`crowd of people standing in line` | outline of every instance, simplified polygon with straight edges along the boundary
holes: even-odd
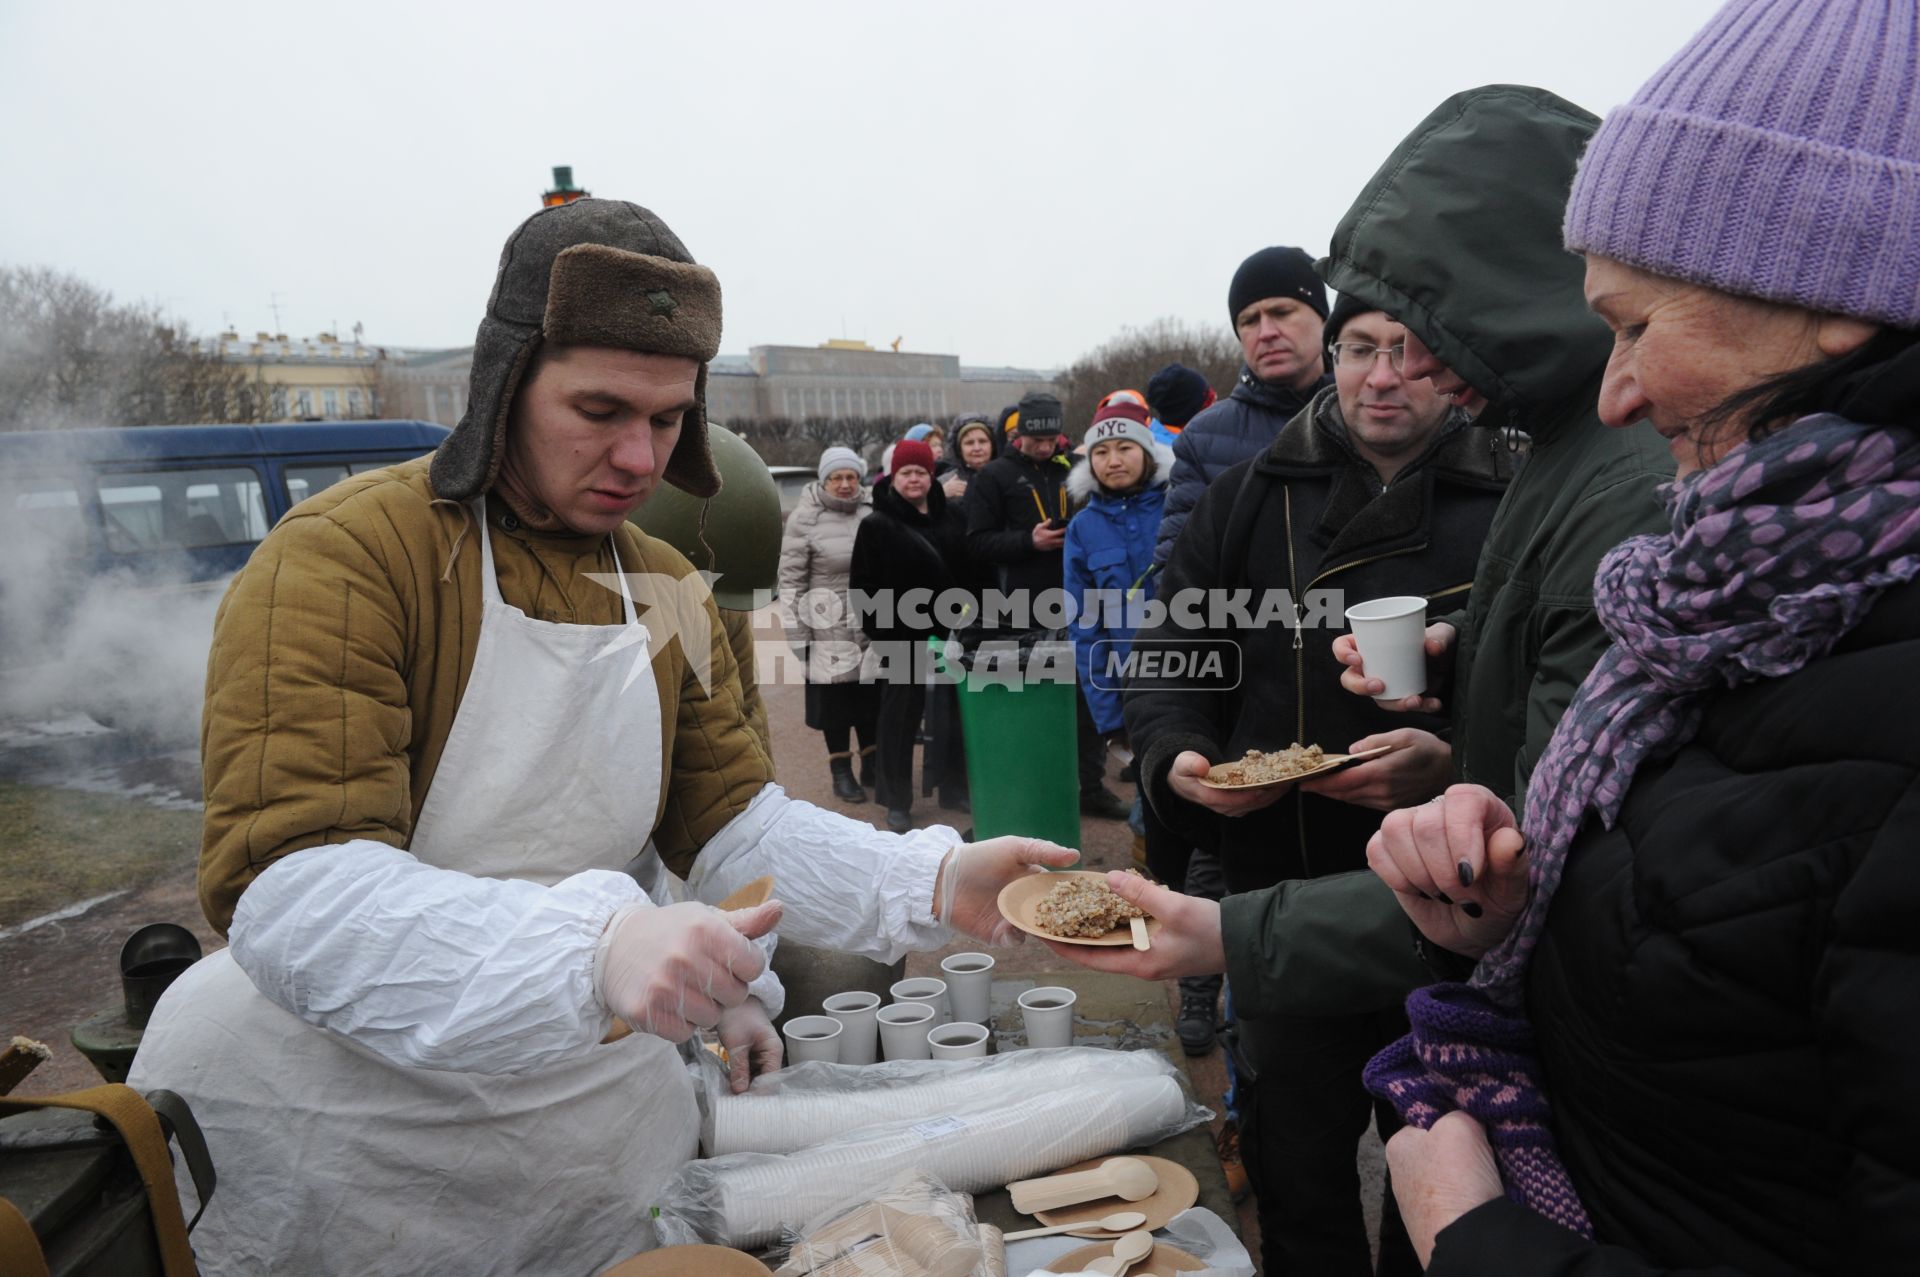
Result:
[[[1133,642],[1239,642],[1247,681],[1232,697],[1135,678],[1115,733],[1109,698],[1089,696],[1094,729],[1134,751],[1156,884],[1110,880],[1164,923],[1153,953],[1059,951],[1102,969],[1230,984],[1242,1139],[1269,1273],[1904,1273],[1920,1260],[1920,1169],[1899,1088],[1920,1066],[1913,1015],[1917,755],[1900,672],[1920,652],[1920,178],[1920,20],[1914,5],[1735,0],[1605,122],[1545,90],[1497,84],[1450,97],[1409,134],[1359,194],[1318,263],[1288,247],[1254,253],[1231,281],[1228,306],[1248,359],[1228,399],[1186,421],[1164,484],[1147,486],[1110,443],[1155,435],[1157,411],[1107,404],[1070,493],[1086,502],[1062,531],[1070,585],[1301,592],[1336,583],[1348,601],[1405,593],[1430,599],[1427,691],[1385,704],[1350,638],[1288,626],[1196,630],[1168,621]],[[1293,786],[1235,794],[1199,784],[1211,764],[1291,738],[1341,751],[1392,745],[1383,759]],[[1353,1144],[1372,1120],[1387,1139],[1390,1185],[1375,1262],[1362,1225]],[[1137,526],[1158,521],[1157,543],[1143,572]]]

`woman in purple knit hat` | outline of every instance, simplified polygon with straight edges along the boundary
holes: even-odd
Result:
[[[1920,1265],[1920,995],[1920,276],[1920,6],[1913,0],[1734,0],[1597,132],[1582,161],[1564,221],[1567,247],[1586,256],[1588,303],[1616,334],[1599,401],[1608,426],[1659,432],[1676,460],[1669,532],[1625,541],[1603,560],[1594,593],[1614,645],[1582,685],[1529,784],[1524,813],[1472,785],[1388,818],[1368,855],[1428,941],[1475,961],[1469,981],[1421,990],[1408,1005],[1415,1033],[1376,1059],[1367,1078],[1411,1123],[1387,1146],[1393,1186],[1430,1274],[1914,1273]]]

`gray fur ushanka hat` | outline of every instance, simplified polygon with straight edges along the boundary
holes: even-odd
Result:
[[[467,411],[431,462],[430,479],[436,497],[465,501],[491,488],[503,460],[508,416],[520,381],[542,343],[599,346],[692,358],[700,364],[695,387],[698,406],[688,415],[662,478],[692,496],[706,498],[718,492],[721,481],[708,446],[705,415],[707,365],[718,353],[721,331],[721,292],[716,276],[698,263],[663,221],[644,207],[616,200],[584,199],[536,212],[508,238],[474,348]]]

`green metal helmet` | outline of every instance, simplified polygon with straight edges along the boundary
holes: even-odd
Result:
[[[761,603],[775,591],[782,530],[780,495],[769,469],[750,445],[729,429],[710,423],[706,426],[712,459],[722,481],[720,492],[705,501],[667,483],[657,484],[651,496],[628,519],[641,530],[675,547],[699,569],[719,574],[713,588],[716,605],[724,609],[751,610],[759,591]],[[700,527],[705,506],[705,528]]]

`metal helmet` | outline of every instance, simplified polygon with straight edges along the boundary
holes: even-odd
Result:
[[[770,470],[750,445],[729,429],[710,423],[707,427],[709,449],[723,485],[715,496],[702,500],[664,482],[628,519],[640,529],[680,550],[698,569],[718,574],[713,593],[717,607],[750,611],[758,591],[762,602],[775,591],[782,527],[780,496]],[[700,526],[705,506],[705,527]]]

